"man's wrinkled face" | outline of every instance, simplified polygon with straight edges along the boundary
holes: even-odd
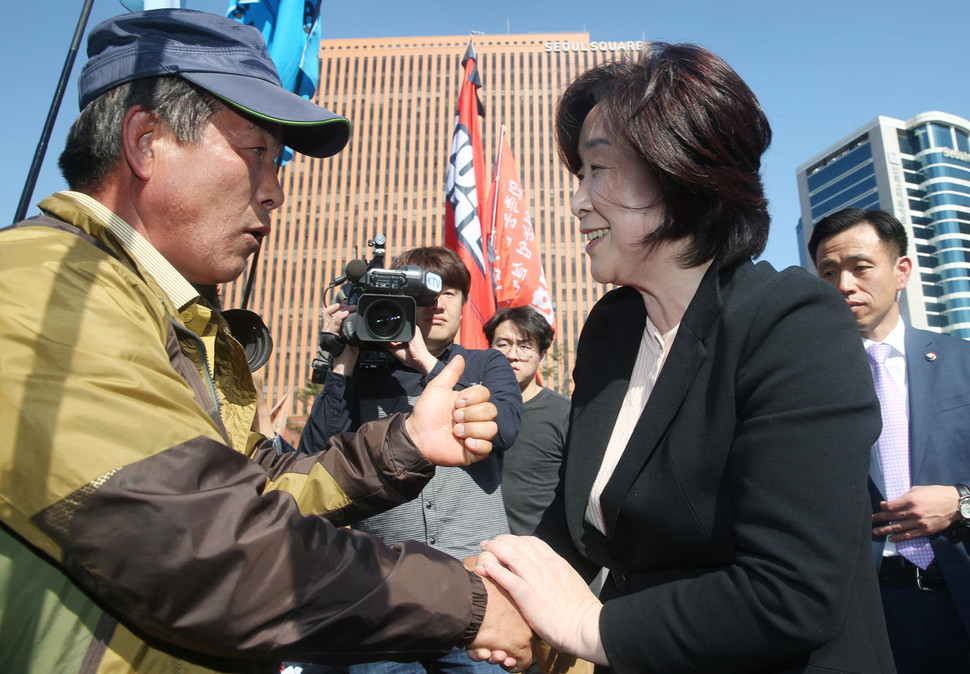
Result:
[[[210,285],[233,281],[245,269],[247,258],[258,250],[260,242],[270,231],[270,212],[283,204],[284,196],[277,176],[278,160],[282,149],[279,130],[261,127],[231,109],[223,107],[213,114],[198,143],[181,143],[161,125],[151,143],[152,169],[146,212],[139,214],[143,225],[142,233],[183,276],[192,283]]]

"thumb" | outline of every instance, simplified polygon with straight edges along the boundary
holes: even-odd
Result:
[[[465,362],[462,356],[458,355],[448,363],[445,367],[428,385],[442,387],[448,390],[453,390],[458,381],[465,369]]]

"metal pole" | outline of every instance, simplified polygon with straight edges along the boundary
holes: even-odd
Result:
[[[53,128],[73,66],[79,46],[82,40],[94,0],[85,0],[76,28],[61,74],[41,136],[39,140],[15,216],[14,223],[24,219],[32,196]]]
[[[243,309],[248,309],[248,306],[255,278],[261,249],[261,241],[260,243],[260,247],[253,255],[250,268],[245,287],[242,306]]]

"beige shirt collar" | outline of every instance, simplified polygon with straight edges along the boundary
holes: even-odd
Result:
[[[59,195],[73,201],[77,207],[102,224],[116,237],[130,256],[140,265],[143,270],[152,276],[176,307],[180,310],[200,297],[198,292],[149,241],[124,220],[91,196],[75,191],[63,191]]]

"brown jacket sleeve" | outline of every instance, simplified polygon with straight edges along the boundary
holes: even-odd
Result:
[[[100,485],[91,485],[39,513],[33,521],[63,548],[63,566],[126,622],[154,636],[196,651],[226,656],[342,662],[389,658],[407,660],[441,654],[468,636],[467,627],[482,618],[485,588],[457,560],[412,541],[391,548],[363,533],[337,527],[322,517],[301,515],[293,496],[278,490],[265,491],[267,473],[252,460],[211,439],[199,437],[116,471]],[[364,500],[389,489],[358,461],[361,455],[386,455],[390,447],[407,443],[400,418],[369,428],[359,436],[340,437],[324,457],[309,457],[347,477],[345,484],[354,484],[357,474],[372,487],[359,489]],[[339,512],[351,513],[349,501]]]
[[[407,435],[402,414],[363,425],[358,432],[332,436],[325,450],[312,454],[293,452],[278,454],[269,441],[261,442],[251,454],[267,473],[266,490],[283,490],[293,495],[302,513],[323,515],[337,525],[350,524],[415,498],[434,474],[434,467],[420,452]]]
[[[156,289],[124,264],[73,235],[47,228],[28,227],[4,234],[0,270],[4,322],[0,320],[0,389],[10,404],[0,406],[0,459],[7,477],[0,486],[0,520],[23,541],[5,537],[10,545],[28,545],[54,562],[68,577],[59,581],[47,572],[43,595],[55,602],[69,596],[75,619],[85,620],[94,609],[72,590],[71,583],[141,637],[169,653],[182,648],[229,657],[331,661],[416,657],[443,652],[463,638],[478,613],[472,607],[479,583],[456,561],[414,543],[395,548],[302,512],[331,512],[342,521],[397,502],[421,485],[431,470],[393,421],[346,441],[310,464],[297,457],[274,457],[257,434],[246,435],[256,398],[249,376],[217,351],[215,373],[235,396],[225,413],[234,420],[230,433],[216,422],[219,401],[195,394],[165,348],[173,321]],[[222,439],[243,437],[237,452]],[[285,475],[295,495],[279,489]],[[312,503],[318,493],[327,506],[318,508]],[[48,569],[41,560],[35,577]]]

